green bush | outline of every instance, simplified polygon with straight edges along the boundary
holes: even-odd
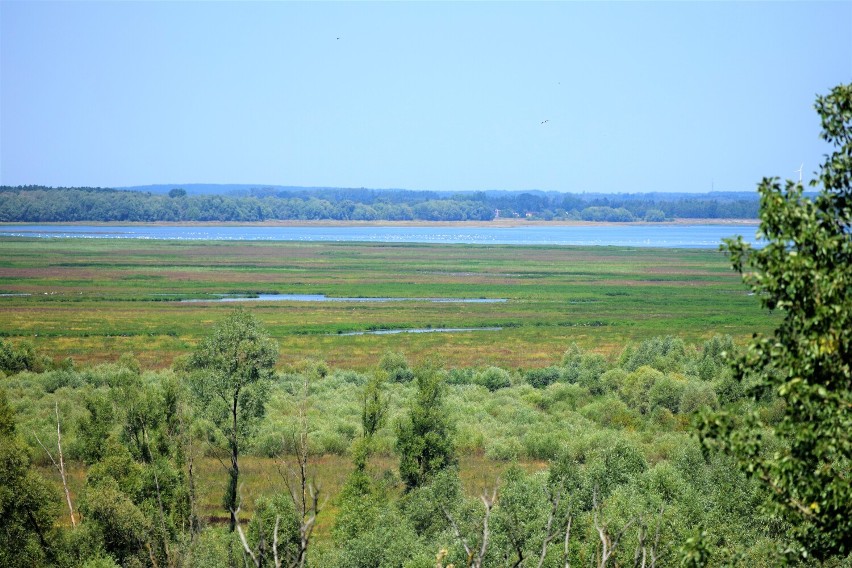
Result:
[[[530,429],[523,437],[521,442],[523,446],[525,455],[531,459],[548,460],[555,458],[563,451],[564,437],[561,433],[542,427]]]
[[[678,412],[681,398],[687,383],[685,379],[676,375],[664,375],[656,379],[648,391],[649,408],[652,411],[660,406],[672,412]]]
[[[454,368],[447,372],[447,383],[451,385],[466,385],[475,383],[475,377],[477,374],[474,369],[466,368]]]
[[[691,414],[700,409],[705,407],[713,409],[718,409],[718,399],[716,393],[711,384],[696,382],[690,382],[684,390],[680,401],[679,408],[680,413],[685,414]]]
[[[648,366],[662,372],[682,371],[684,365],[689,362],[685,343],[679,337],[667,336],[665,337],[657,337],[644,341],[637,347],[628,347],[622,353],[619,360],[619,366],[628,371],[634,371],[643,366]]]
[[[408,361],[402,353],[394,352],[386,352],[379,361],[379,369],[386,374],[388,381],[400,383],[407,383],[412,381],[415,377],[414,372],[410,367]]]
[[[543,391],[543,395],[538,405],[544,410],[551,412],[570,410],[573,411],[579,407],[587,403],[591,397],[589,391],[578,385],[558,382],[550,385]]]
[[[580,414],[586,418],[602,426],[609,428],[635,428],[641,421],[637,414],[626,405],[623,401],[608,396],[591,403],[580,410]]]
[[[648,469],[648,465],[643,454],[634,444],[623,439],[617,439],[614,444],[597,452],[587,466],[584,484],[588,492],[597,491],[600,498],[608,496],[617,486],[628,483],[635,477]]]
[[[605,393],[606,392],[615,392],[620,391],[628,376],[628,372],[620,368],[615,368],[607,371],[600,376],[600,382]]]
[[[525,373],[524,378],[529,384],[535,388],[543,389],[544,388],[560,379],[560,369],[557,367],[548,367],[544,368],[530,369]]]
[[[637,410],[642,413],[646,413],[651,409],[650,392],[653,385],[664,377],[663,373],[653,367],[645,365],[635,370],[627,375],[621,385],[619,392],[620,398],[632,408]]]
[[[489,459],[497,461],[516,461],[524,452],[524,448],[519,440],[512,438],[507,439],[493,437],[495,438],[488,438],[485,442],[485,456]]]
[[[492,392],[502,388],[507,388],[512,385],[510,375],[506,370],[496,367],[491,366],[476,375],[474,379],[475,384],[482,385]]]
[[[28,342],[21,342],[17,346],[6,340],[0,338],[0,370],[7,374],[14,374],[23,371],[30,371],[38,373],[43,371],[49,367],[51,363],[49,358],[37,352],[32,344]]]

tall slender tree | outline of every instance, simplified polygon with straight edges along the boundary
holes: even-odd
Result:
[[[230,460],[228,468],[228,484],[223,502],[230,515],[230,531],[235,531],[240,470],[239,465],[240,450],[243,443],[252,432],[265,410],[265,396],[278,356],[278,345],[268,335],[258,320],[249,312],[238,309],[216,326],[211,334],[201,341],[186,365],[191,389],[200,408],[225,438]]]

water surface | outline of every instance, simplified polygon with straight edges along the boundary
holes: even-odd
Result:
[[[336,226],[325,227],[311,226],[284,227],[260,226],[121,226],[10,224],[0,226],[0,236],[55,238],[154,239],[179,240],[293,241],[462,244],[557,245],[650,247],[673,248],[717,248],[723,238],[742,235],[745,241],[759,246],[755,237],[757,223],[749,225],[702,224],[698,225],[645,224],[564,226],[546,225],[506,227],[434,226]]]

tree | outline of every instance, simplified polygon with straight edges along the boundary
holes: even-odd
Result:
[[[230,514],[230,532],[234,531],[236,523],[236,510],[238,506],[239,462],[240,448],[264,413],[265,392],[278,356],[278,346],[267,334],[255,317],[247,311],[237,309],[213,329],[213,333],[200,343],[187,363],[187,369],[190,373],[190,386],[203,412],[225,438],[230,455],[229,478],[224,503]]]
[[[436,368],[429,366],[418,369],[416,376],[417,390],[408,415],[399,424],[397,430],[397,448],[400,458],[400,475],[406,485],[407,490],[413,489],[429,481],[433,474],[456,463],[453,435],[453,428],[449,421],[443,402],[445,387],[445,381]]]
[[[761,196],[760,233],[767,246],[755,250],[740,238],[727,240],[723,248],[765,308],[783,312],[783,321],[771,337],[755,336],[746,353],[736,360],[734,372],[737,379],[752,386],[751,395],[756,399],[765,392],[775,392],[784,402],[783,417],[772,424],[754,413],[740,421],[731,413],[707,414],[701,424],[703,442],[707,448],[718,447],[735,456],[745,471],[765,482],[781,514],[793,524],[797,538],[806,551],[820,558],[852,552],[852,437],[852,227],[852,84],[835,87],[829,95],[817,97],[816,108],[822,123],[822,138],[836,147],[821,166],[819,180],[823,187],[815,197],[805,196],[802,184],[788,181],[782,190],[778,178],[765,178],[758,187]]]

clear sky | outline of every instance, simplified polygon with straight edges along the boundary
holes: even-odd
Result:
[[[752,190],[763,175],[795,178],[802,162],[807,180],[830,148],[818,138],[819,122],[813,108],[814,97],[852,78],[852,2],[506,3],[49,2],[0,0],[0,184],[120,186],[149,184],[230,183],[448,190],[527,189],[602,192]]]

